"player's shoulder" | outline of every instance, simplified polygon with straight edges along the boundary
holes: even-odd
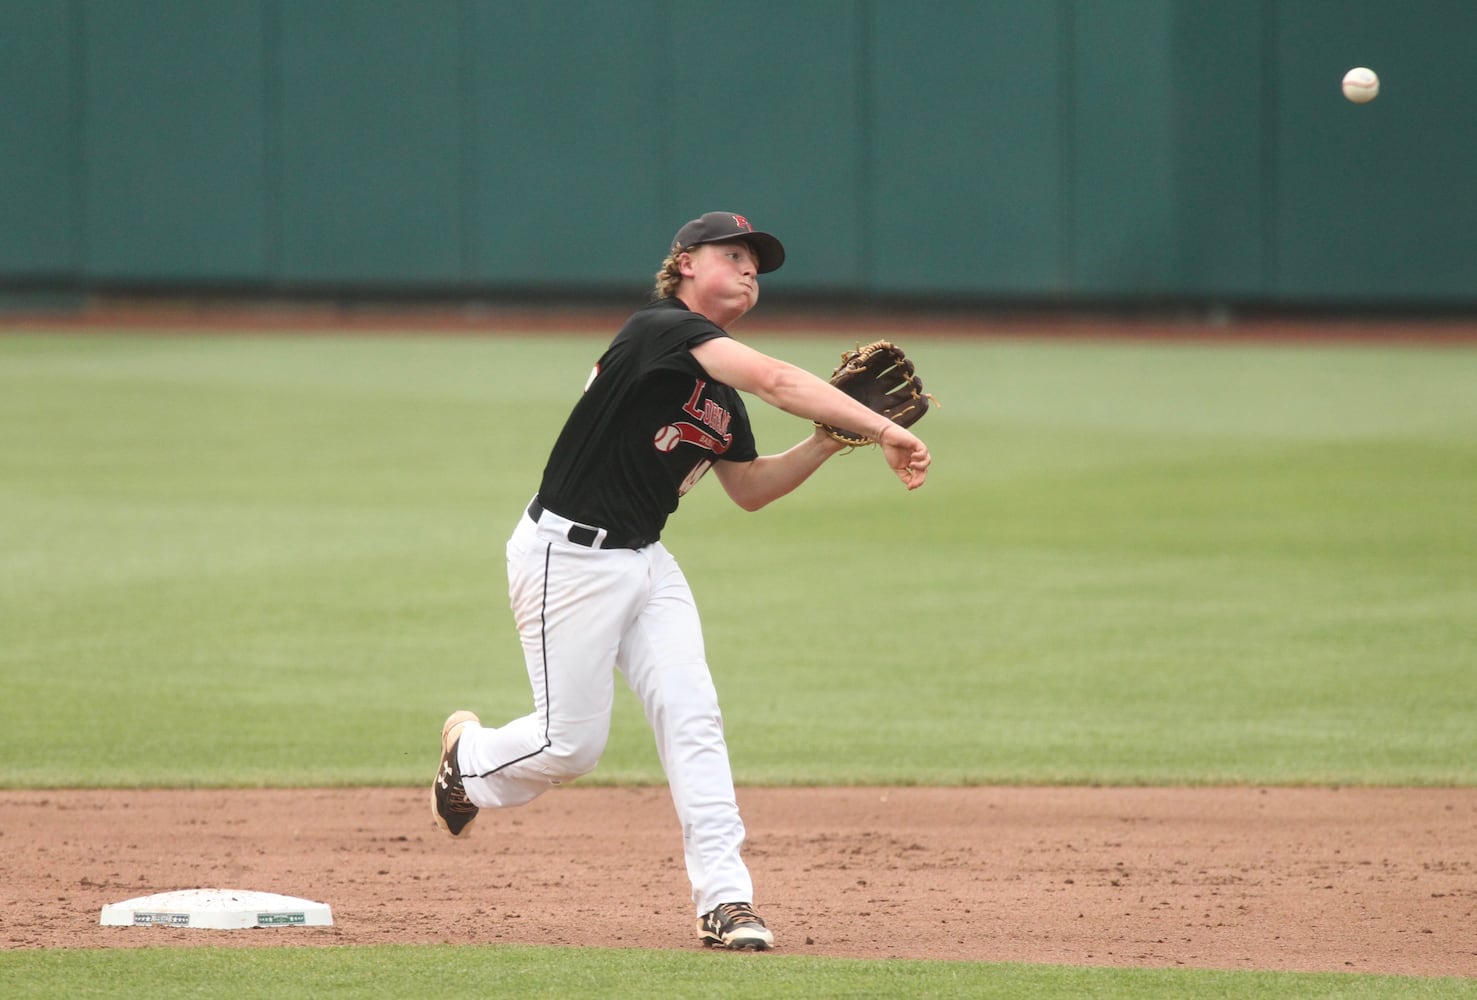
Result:
[[[627,326],[633,323],[663,327],[696,322],[700,323],[711,324],[710,320],[689,308],[686,304],[676,297],[665,297],[651,300],[631,315],[627,322]]]
[[[673,347],[688,347],[717,336],[728,336],[723,330],[706,317],[693,311],[674,297],[653,300],[632,314],[616,337],[616,343],[633,339],[655,340]]]

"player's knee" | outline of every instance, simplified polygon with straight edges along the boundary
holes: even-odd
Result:
[[[649,716],[654,728],[660,731],[680,731],[693,734],[705,732],[715,733],[721,740],[722,720],[715,689],[709,684],[680,691],[666,692],[649,706]]]
[[[540,755],[543,769],[553,781],[569,781],[589,773],[595,769],[605,749],[606,741],[604,736],[573,740],[554,740]]]

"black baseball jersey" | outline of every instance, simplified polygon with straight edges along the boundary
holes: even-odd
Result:
[[[729,334],[676,298],[659,299],[633,314],[605,350],[553,447],[540,483],[539,498],[545,507],[572,520],[607,529],[611,538],[634,547],[656,540],[680,499],[716,461],[751,461],[758,456],[747,412],[738,391],[713,379],[691,355],[691,347]]]

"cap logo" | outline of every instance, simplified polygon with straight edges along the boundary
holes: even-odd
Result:
[[[738,215],[733,216],[736,227],[743,230],[753,232],[753,227],[744,216]]]

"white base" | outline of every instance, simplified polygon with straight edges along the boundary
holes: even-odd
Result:
[[[215,929],[235,929],[288,926],[332,926],[331,908],[326,904],[295,897],[256,891],[200,888],[154,894],[103,906],[99,924],[107,926],[164,926]]]

